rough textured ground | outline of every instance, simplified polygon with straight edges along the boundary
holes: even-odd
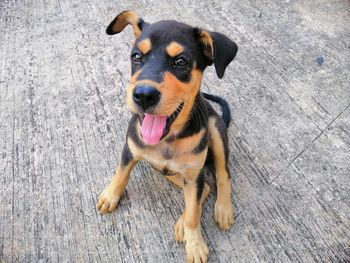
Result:
[[[206,71],[203,90],[222,95],[230,102],[233,118],[229,131],[231,153],[230,166],[234,188],[233,200],[236,212],[236,224],[227,232],[220,231],[213,221],[214,190],[205,205],[202,219],[203,233],[210,247],[210,262],[350,262],[350,66],[349,57],[350,29],[350,5],[348,1],[288,1],[163,1],[93,1],[89,0],[13,1],[0,1],[0,262],[183,262],[185,248],[174,240],[173,227],[183,208],[183,194],[142,162],[133,172],[126,196],[115,213],[101,217],[94,208],[98,194],[110,180],[120,156],[129,117],[124,98],[129,76],[129,51],[133,36],[130,28],[115,37],[105,35],[105,27],[119,12],[128,9],[135,10],[148,22],[164,19],[175,19],[225,33],[238,43],[239,53],[222,80],[218,80],[212,67]]]

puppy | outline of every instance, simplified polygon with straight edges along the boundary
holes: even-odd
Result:
[[[218,78],[222,78],[226,68],[237,54],[237,45],[227,37],[222,34],[192,27],[182,23],[168,20],[149,24],[133,12],[126,11],[119,14],[106,29],[107,34],[113,35],[121,32],[127,25],[131,25],[136,38],[131,53],[131,62],[132,74],[127,91],[127,104],[133,114],[129,124],[126,140],[122,153],[120,163],[111,182],[99,196],[97,207],[102,215],[115,210],[128,182],[130,173],[138,161],[145,160],[164,175],[170,181],[183,189],[185,204],[185,208],[175,227],[176,240],[185,242],[187,262],[207,262],[208,248],[201,233],[200,219],[203,203],[210,190],[209,184],[205,183],[203,169],[210,156],[215,168],[217,191],[214,217],[220,228],[227,230],[233,223],[233,208],[231,200],[231,187],[229,171],[227,166],[229,150],[226,129],[230,121],[230,112],[226,101],[219,97],[208,94],[201,93],[200,89],[203,72],[207,66],[214,64]],[[207,100],[211,100],[221,105],[223,116],[218,115]]]

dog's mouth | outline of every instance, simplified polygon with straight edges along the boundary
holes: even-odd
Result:
[[[184,103],[182,102],[173,113],[169,116],[155,115],[145,113],[139,114],[141,126],[141,134],[143,139],[146,144],[152,145],[156,144],[162,139],[169,133],[170,127],[182,110]]]

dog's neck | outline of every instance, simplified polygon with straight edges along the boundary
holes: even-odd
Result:
[[[182,138],[187,137],[199,132],[202,128],[207,129],[207,120],[208,116],[207,107],[205,107],[205,100],[199,90],[192,103],[191,102],[185,103],[184,107],[181,113],[179,114],[177,122],[171,127],[168,140],[171,140],[175,138]],[[181,127],[180,129],[177,127]]]

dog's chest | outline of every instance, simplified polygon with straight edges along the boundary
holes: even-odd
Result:
[[[195,165],[191,162],[183,162],[184,157],[184,153],[176,151],[170,147],[166,146],[167,147],[160,147],[152,151],[148,151],[142,158],[149,163],[152,167],[160,172],[165,175],[174,175],[178,173],[185,174],[187,169],[190,169]]]

